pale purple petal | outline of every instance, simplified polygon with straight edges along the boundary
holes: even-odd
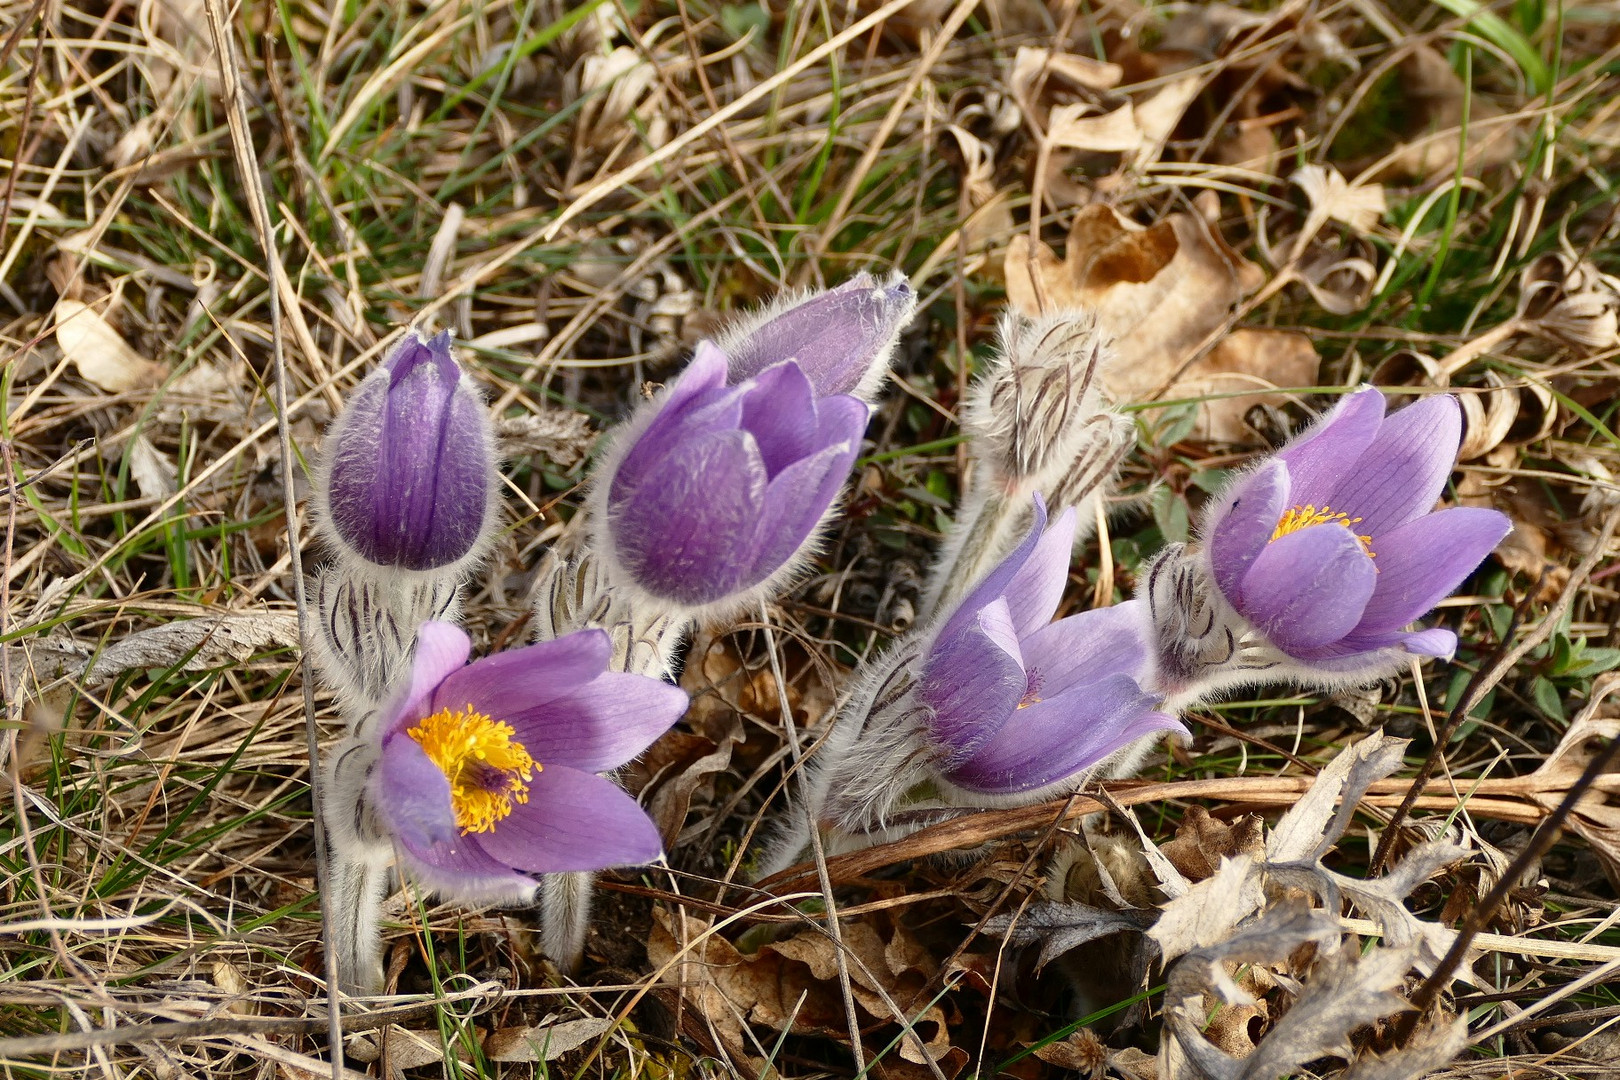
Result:
[[[742,399],[741,426],[755,436],[768,476],[774,476],[793,463],[812,454],[824,444],[818,441],[817,419],[812,389],[808,380],[797,364],[789,362],[774,366],[761,373]]]
[[[1010,580],[1004,593],[1017,633],[1022,637],[1033,633],[1050,622],[1060,602],[1067,583],[1076,526],[1076,510],[1070,506],[1052,520],[1027,558]]]
[[[630,498],[609,503],[612,537],[619,560],[644,588],[689,603],[708,603],[734,590],[753,563],[752,542],[763,504],[766,481],[765,470],[751,436],[739,430],[727,430],[685,442],[662,460],[660,482],[642,485]]]
[[[1321,505],[1341,478],[1353,472],[1359,457],[1373,443],[1384,417],[1385,403],[1382,393],[1375,388],[1367,387],[1345,397],[1330,413],[1285,446],[1277,455],[1288,467],[1295,502]]]
[[[873,366],[885,363],[905,317],[914,303],[914,293],[904,281],[882,286],[864,272],[837,287],[820,293],[768,320],[731,346],[731,381],[737,384],[784,360],[797,359],[821,394],[848,394],[868,380]]]
[[[1383,532],[1429,512],[1436,505],[1454,466],[1461,436],[1461,409],[1453,396],[1429,397],[1398,411],[1385,420],[1374,441],[1343,477],[1317,503],[1361,519],[1355,530],[1381,540]]]
[[[1017,707],[1028,687],[1006,603],[998,599],[980,609],[966,630],[940,642],[929,652],[916,693],[919,700],[934,712],[928,725],[935,744],[952,759],[968,752],[991,735]]]
[[[1456,634],[1450,630],[1441,628],[1432,628],[1426,630],[1398,635],[1401,648],[1414,655],[1450,659],[1455,653],[1458,642]]]
[[[1279,459],[1274,458],[1249,475],[1238,479],[1214,504],[1206,526],[1209,559],[1217,585],[1234,605],[1242,604],[1241,583],[1250,566],[1265,548],[1290,503],[1291,479],[1288,467]]]
[[[1339,524],[1322,524],[1305,528],[1270,543],[1249,569],[1242,584],[1243,614],[1259,627],[1276,646],[1285,652],[1320,647],[1340,640],[1356,626],[1376,585],[1377,571],[1356,536]]]
[[[1357,628],[1357,633],[1377,634],[1399,630],[1429,611],[1459,585],[1512,529],[1508,517],[1492,509],[1456,507],[1421,516],[1377,537],[1374,564],[1379,571],[1376,587]]]
[[[741,585],[748,586],[764,580],[794,557],[810,537],[846,480],[858,450],[858,442],[830,446],[791,465],[771,481],[766,491],[753,548],[755,554]]]
[[[494,654],[452,671],[433,692],[429,711],[468,709],[502,720],[517,711],[539,709],[591,682],[606,670],[612,651],[612,642],[605,631],[593,629],[566,634],[562,637]]]
[[[1034,494],[1034,518],[1030,531],[1014,550],[995,567],[965,597],[939,631],[938,639],[943,640],[958,633],[975,619],[977,611],[992,600],[1004,594],[1018,571],[1028,559],[1041,538],[1047,519],[1045,504],[1040,494]]]
[[[657,460],[677,445],[683,424],[689,415],[725,394],[726,357],[712,342],[702,341],[698,346],[691,361],[664,394],[653,421],[626,452],[618,465],[614,478],[614,484],[640,485],[656,465]],[[731,394],[730,398],[740,398],[740,394]],[[740,399],[737,407],[740,414]]]
[[[558,765],[545,765],[530,781],[528,803],[515,804],[510,815],[498,822],[492,830],[475,835],[479,845],[490,857],[515,869],[543,873],[571,872],[650,863],[660,857],[663,848],[656,827],[634,800],[609,781],[591,773]]]
[[[410,675],[405,690],[385,710],[380,734],[385,738],[402,727],[428,715],[433,711],[429,704],[433,692],[446,678],[466,665],[471,643],[467,635],[454,625],[428,620],[418,628]]]
[[[1146,674],[1149,658],[1148,645],[1142,634],[1146,623],[1145,601],[1133,600],[1118,605],[1085,611],[1046,625],[1020,641],[1023,662],[1032,684],[1038,684],[1042,696],[1056,696],[1073,687],[1082,686],[1119,673],[1139,678]]]
[[[546,769],[554,764],[592,772],[602,772],[618,767],[638,756],[682,717],[689,703],[685,690],[644,676],[607,671],[532,708],[514,707],[495,715],[514,727],[516,740]]]
[[[1097,683],[1019,708],[992,737],[983,743],[967,758],[946,771],[947,779],[963,788],[986,793],[1011,794],[1046,787],[1099,763],[1115,751],[1154,731],[1186,731],[1175,719],[1154,711],[1156,700],[1142,693],[1135,681],[1124,675],[1116,675]]]

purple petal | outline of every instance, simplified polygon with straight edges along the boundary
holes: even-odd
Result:
[[[489,831],[477,835],[478,844],[489,856],[516,869],[542,873],[581,871],[649,863],[659,858],[663,847],[656,827],[635,801],[610,781],[586,772],[559,765],[544,765],[529,785],[529,802],[514,805],[510,814]]]
[[[1330,413],[1283,448],[1277,455],[1288,465],[1294,502],[1321,506],[1342,477],[1352,473],[1361,454],[1370,446],[1377,435],[1384,417],[1385,403],[1382,393],[1375,388],[1367,387],[1344,398]]]
[[[819,448],[816,412],[811,385],[797,364],[785,361],[759,374],[743,398],[740,425],[755,436],[768,475],[774,477],[789,465],[809,455]]]
[[[945,773],[951,782],[973,791],[1007,794],[1037,789],[1067,778],[1098,763],[1117,750],[1155,731],[1186,731],[1171,717],[1153,711],[1155,703],[1129,676],[1119,675],[1018,709],[1004,725],[965,760]]]
[[[1356,630],[1371,634],[1396,631],[1424,615],[1459,585],[1512,529],[1510,519],[1495,510],[1469,507],[1455,507],[1419,517],[1380,535],[1376,541],[1374,566],[1379,570],[1376,586]]]
[[[693,604],[711,603],[731,593],[754,562],[753,539],[758,526],[766,484],[765,470],[751,435],[731,429],[686,441],[661,460],[659,482],[646,484],[622,497],[615,484],[608,501],[608,517],[615,556],[641,587],[654,594]]]
[[[1282,516],[1289,506],[1291,478],[1288,466],[1280,459],[1274,458],[1249,475],[1239,479],[1216,501],[1205,526],[1210,563],[1218,587],[1234,606],[1242,602],[1241,586],[1244,575],[1266,546]]]
[[[1110,607],[1085,611],[1048,624],[1020,641],[1023,662],[1032,683],[1038,685],[1041,696],[1054,697],[1073,687],[1088,685],[1120,673],[1136,678],[1146,673],[1150,652],[1143,634],[1147,620],[1144,600],[1134,600]]]
[[[499,720],[508,720],[513,715],[542,707],[590,683],[606,670],[612,653],[612,643],[605,630],[591,629],[568,634],[563,637],[490,655],[452,672],[432,696],[430,711],[467,708]]]
[[[904,281],[880,286],[864,271],[836,288],[819,293],[769,319],[731,346],[730,378],[734,385],[784,360],[797,359],[821,395],[850,393],[869,381],[875,367],[885,365],[896,338],[915,301],[914,293]]]
[[[397,699],[385,708],[381,734],[385,739],[404,726],[431,714],[430,700],[436,688],[448,678],[466,665],[471,643],[467,635],[455,625],[427,620],[418,629],[409,682]]]
[[[1047,520],[1046,507],[1043,499],[1038,493],[1033,496],[1034,506],[1034,518],[1030,531],[1014,550],[986,575],[984,579],[968,593],[939,630],[936,640],[944,640],[962,632],[976,617],[976,612],[994,599],[1003,596],[1012,580],[1029,557],[1042,536]]]
[[[491,714],[514,726],[515,737],[542,766],[549,769],[553,764],[591,772],[611,770],[638,756],[682,717],[688,705],[687,692],[652,677],[609,671],[540,705]]]
[[[1009,581],[1004,594],[1015,626],[1020,637],[1029,635],[1049,623],[1060,602],[1067,583],[1076,525],[1076,511],[1071,507],[1064,510],[1048,525],[1026,560]]]
[[[1455,397],[1447,395],[1427,398],[1400,410],[1384,421],[1375,440],[1319,504],[1325,501],[1332,509],[1362,518],[1355,530],[1381,541],[1383,533],[1430,511],[1435,506],[1454,467],[1461,437],[1461,412]]]
[[[621,484],[631,487],[641,484],[656,472],[657,461],[679,444],[690,414],[701,411],[725,396],[725,376],[726,358],[712,342],[704,341],[699,343],[692,359],[680,375],[667,389],[651,421],[645,429],[634,436],[633,442],[616,467],[612,481],[616,491]],[[721,426],[733,427],[734,421]]]
[[[770,482],[759,517],[755,525],[756,537],[746,576],[739,581],[740,587],[747,587],[765,580],[795,558],[813,534],[844,484],[858,451],[858,442],[847,442],[826,448],[811,456],[791,465]]]
[[[1252,565],[1242,583],[1243,604],[1240,609],[1280,649],[1287,653],[1323,646],[1340,640],[1356,626],[1376,585],[1377,572],[1357,537],[1339,524],[1319,524],[1286,535],[1269,544]]]
[[[1455,653],[1458,641],[1455,632],[1442,628],[1433,628],[1423,631],[1401,634],[1399,643],[1404,650],[1414,655],[1450,659]]]
[[[379,565],[421,570],[452,564],[470,552],[482,534],[488,513],[494,463],[488,421],[481,400],[464,378],[451,353],[448,333],[426,340],[412,330],[365,381],[333,426],[330,442],[331,467],[324,497],[336,535],[365,559]]]
[[[1014,711],[1029,685],[1019,658],[1016,636],[1006,602],[998,599],[977,611],[968,630],[939,641],[926,657],[916,693],[918,700],[931,709],[930,732],[937,746],[953,760],[970,751],[992,735]]]

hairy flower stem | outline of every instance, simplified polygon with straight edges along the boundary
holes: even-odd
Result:
[[[930,573],[918,617],[926,622],[937,611],[950,608],[964,596],[1014,544],[1023,531],[1027,531],[1030,513],[1028,500],[1011,498],[1003,491],[990,491],[982,497],[970,497],[962,515],[947,538],[938,563]]]
[[[599,561],[587,550],[567,555],[552,555],[535,588],[536,641],[549,640],[580,629],[600,629],[608,632],[614,647],[609,669],[666,680],[671,674],[674,655],[692,620],[677,612],[649,609],[647,604],[612,586]],[[591,908],[594,872],[546,874],[540,880],[542,950],[566,972],[576,971],[583,958]]]

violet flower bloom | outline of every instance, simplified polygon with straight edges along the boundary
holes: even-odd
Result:
[[[849,472],[867,422],[868,406],[850,395],[819,396],[798,361],[785,360],[736,385],[727,385],[727,358],[714,344],[703,342],[683,375],[619,433],[593,492],[592,520],[598,530],[595,548],[609,563],[612,578],[641,592],[649,606],[683,610],[691,618],[738,610],[795,570]]]
[[[495,508],[496,466],[491,426],[484,404],[453,358],[448,331],[428,340],[413,328],[364,381],[328,431],[323,470],[315,488],[319,510],[340,550],[375,565],[413,571],[452,568],[476,558],[487,539]]]
[[[864,270],[835,288],[813,293],[786,293],[730,329],[718,342],[729,361],[729,382],[734,385],[763,374],[768,368],[787,360],[797,360],[818,396],[847,393],[870,402],[881,386],[901,331],[909,321],[918,301],[915,293],[898,271],[882,284]]]
[[[1508,517],[1494,510],[1462,507],[1433,511],[1454,466],[1461,435],[1460,408],[1452,396],[1431,396],[1386,417],[1383,395],[1371,386],[1348,396],[1327,416],[1214,500],[1203,527],[1209,574],[1228,604],[1282,653],[1308,668],[1355,678],[1404,654],[1449,657],[1456,647],[1456,635],[1445,629],[1404,630],[1462,582],[1512,528]]]
[[[1016,549],[975,587],[943,624],[924,654],[914,695],[929,711],[928,732],[940,759],[936,769],[945,782],[978,795],[1026,795],[1070,779],[1152,732],[1187,732],[1177,720],[1156,710],[1160,700],[1144,692],[1139,683],[1150,668],[1150,653],[1140,631],[1145,620],[1138,601],[1092,610],[1051,622],[1065,587],[1076,522],[1074,509],[1065,510],[1047,529],[1044,503],[1035,496],[1035,527]]]
[[[604,630],[588,630],[467,663],[470,641],[459,628],[429,621],[421,626],[409,683],[380,717],[378,765],[372,772],[370,805],[394,842],[406,871],[418,882],[449,897],[482,900],[528,896],[536,883],[527,875],[650,863],[661,855],[660,833],[633,799],[599,774],[635,758],[679,719],[688,704],[685,692],[650,677],[607,671],[612,646]]]

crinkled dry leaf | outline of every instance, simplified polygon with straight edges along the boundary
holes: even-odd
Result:
[[[53,312],[53,324],[58,344],[64,354],[75,366],[82,377],[96,386],[111,393],[120,393],[160,383],[167,372],[164,367],[144,358],[129,345],[100,312],[79,300],[64,298],[57,302]]]
[[[273,648],[295,648],[300,644],[297,615],[290,612],[237,612],[158,625],[117,639],[90,662],[91,648],[76,642],[62,644],[87,658],[82,677],[87,684],[102,684],[129,670],[170,667],[179,664],[182,671],[201,670],[231,661],[245,662],[257,654]]]
[[[155,448],[144,433],[138,433],[131,438],[125,449],[125,458],[130,474],[141,494],[148,499],[161,500],[177,491],[178,470],[174,462]]]
[[[1202,80],[1196,76],[1186,76],[1172,81],[1140,105],[1128,102],[1119,108],[1100,115],[1088,115],[1092,107],[1082,102],[1053,107],[1045,136],[1053,148],[1094,152],[1127,154],[1133,167],[1142,168],[1158,160],[1164,146],[1183,114],[1202,86]]]
[[[1620,691],[1620,675],[1610,673],[1599,677],[1592,687],[1590,704],[1579,714],[1546,762],[1527,778],[1534,784],[1531,797],[1548,810],[1556,806],[1568,793],[1594,756],[1610,741],[1620,737],[1620,717],[1614,716],[1607,698]],[[1577,803],[1568,820],[1568,826],[1591,845],[1611,882],[1620,887],[1620,771],[1601,774]]]
[[[1089,941],[1112,934],[1132,931],[1143,932],[1152,927],[1159,915],[1156,911],[1134,909],[1115,911],[1075,902],[1033,904],[1020,915],[999,915],[985,923],[984,933],[1002,937],[1013,946],[1041,945],[1036,967],[1043,967],[1059,956]]]
[[[1458,1019],[1421,1028],[1403,1048],[1385,1055],[1368,1055],[1354,1060],[1339,1080],[1419,1080],[1450,1064],[1470,1041],[1467,1020]]]
[[[1254,814],[1244,816],[1231,825],[1212,817],[1204,807],[1195,804],[1189,808],[1173,839],[1160,846],[1161,851],[1189,881],[1201,881],[1213,875],[1219,867],[1222,859],[1244,854],[1260,855],[1264,849],[1264,819]]]
[[[552,1061],[602,1036],[614,1026],[615,1021],[609,1018],[586,1017],[561,1022],[552,1017],[537,1025],[494,1029],[484,1040],[483,1050],[486,1057],[497,1062],[529,1062]]]
[[[1167,963],[1190,951],[1215,945],[1228,939],[1240,922],[1262,907],[1265,899],[1257,869],[1257,856],[1241,854],[1231,859],[1224,859],[1214,875],[1193,885],[1187,892],[1164,905],[1159,920],[1147,933],[1150,938],[1158,943]]]
[[[1392,157],[1386,173],[1424,180],[1453,176],[1458,168],[1459,132],[1464,116],[1465,84],[1442,52],[1425,45],[1410,50],[1400,64],[1400,80],[1406,100],[1416,118],[1408,143]],[[1495,102],[1476,94],[1467,101],[1468,129],[1462,163],[1467,174],[1476,175],[1511,162],[1518,156],[1520,124],[1500,119],[1504,111]]]
[[[1042,100],[1056,90],[1105,91],[1117,86],[1123,76],[1123,70],[1119,65],[1096,60],[1088,57],[1042,48],[1019,46],[1007,79],[1007,85],[1013,97],[1028,118],[1041,129],[1049,128],[1049,117]]]
[[[1536,259],[1521,273],[1518,318],[1530,331],[1585,353],[1605,351],[1620,346],[1620,278],[1604,273],[1592,263],[1563,253],[1553,252]]]
[[[1315,862],[1330,850],[1348,827],[1358,802],[1374,782],[1393,774],[1400,766],[1407,741],[1387,738],[1379,731],[1340,751],[1321,772],[1305,795],[1281,818],[1267,841],[1266,856],[1270,862]]]
[[[1382,185],[1374,183],[1353,185],[1334,167],[1311,164],[1299,168],[1289,179],[1305,193],[1311,208],[1300,233],[1313,236],[1328,221],[1337,221],[1360,233],[1370,232],[1388,210]]]
[[[583,460],[596,438],[586,414],[564,409],[547,409],[539,412],[501,419],[496,427],[501,456],[508,459],[522,455],[540,455],[562,468],[569,468]]]
[[[1233,306],[1265,280],[1260,268],[1229,249],[1208,224],[1188,214],[1174,214],[1150,227],[1139,226],[1107,206],[1091,205],[1077,213],[1062,260],[1043,243],[1032,253],[1027,237],[1014,237],[1004,263],[1009,302],[1032,316],[1047,308],[1078,307],[1095,311],[1100,328],[1113,339],[1117,360],[1102,374],[1110,392],[1121,400],[1144,400],[1168,385],[1165,396],[1180,398],[1235,391],[1244,395],[1201,402],[1194,434],[1198,438],[1243,444],[1256,441],[1242,417],[1255,404],[1285,405],[1285,395],[1257,392],[1277,387],[1315,385],[1319,360],[1307,337],[1287,332],[1246,328],[1228,336],[1183,372],[1182,366],[1227,320]]]

